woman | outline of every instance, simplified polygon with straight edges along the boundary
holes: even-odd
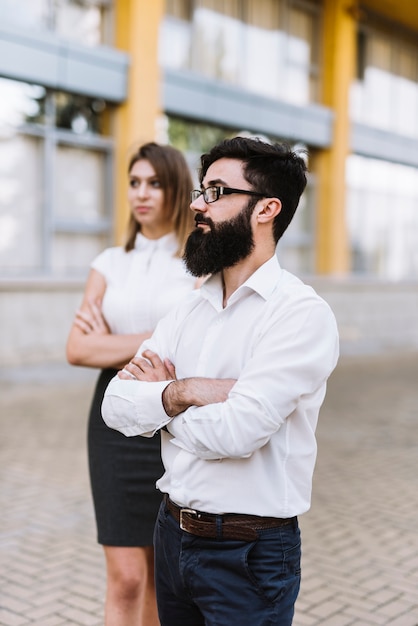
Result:
[[[86,283],[83,301],[70,332],[67,345],[67,357],[70,364],[101,368],[89,416],[88,447],[90,476],[98,533],[98,542],[104,546],[107,571],[105,626],[153,626],[159,624],[155,600],[152,539],[154,523],[161,498],[154,482],[163,474],[159,438],[126,437],[104,425],[100,410],[104,391],[111,378],[133,357],[143,340],[150,336],[158,321],[178,300],[195,286],[195,279],[187,274],[180,256],[186,239],[192,227],[192,213],[189,208],[189,199],[192,182],[188,167],[181,153],[172,147],[149,143],[142,146],[132,157],[129,164],[129,187],[128,198],[131,210],[126,246],[105,249],[94,261]]]

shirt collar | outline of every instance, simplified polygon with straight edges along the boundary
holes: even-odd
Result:
[[[177,240],[173,231],[157,239],[150,239],[146,237],[140,232],[138,232],[135,239],[135,243],[134,248],[137,250],[166,249],[164,250],[176,252],[178,245]]]
[[[230,297],[229,304],[240,298],[248,290],[255,292],[265,300],[270,297],[277,285],[278,279],[282,272],[277,256],[274,255],[256,270]],[[216,309],[222,308],[223,294],[223,286],[222,275],[220,272],[208,278],[202,286],[200,291],[203,297],[210,301]]]
[[[266,300],[270,297],[277,285],[278,279],[282,273],[282,269],[275,253],[271,258],[258,268],[237,291],[244,287],[250,288]]]

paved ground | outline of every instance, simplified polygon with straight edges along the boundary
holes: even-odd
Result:
[[[312,509],[301,520],[304,544],[302,589],[298,600],[294,626],[365,626],[369,625],[418,626],[418,354],[342,360],[331,379],[318,430],[319,448]],[[44,382],[46,372],[0,373],[0,626],[36,625],[40,626],[103,625],[102,607],[105,582],[101,549],[97,546],[87,476],[85,449],[85,417],[92,387],[91,372],[79,369],[76,376],[65,367],[48,371],[50,386]]]

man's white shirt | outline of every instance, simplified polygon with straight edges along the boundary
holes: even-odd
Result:
[[[179,505],[214,513],[243,513],[284,518],[302,514],[310,508],[312,478],[317,452],[315,433],[320,407],[325,397],[327,379],[335,367],[338,357],[338,333],[335,318],[328,304],[310,287],[281,268],[275,255],[264,264],[232,294],[224,309],[222,277],[216,274],[160,321],[152,337],[142,344],[137,355],[148,349],[173,362],[178,379],[200,377],[237,379],[225,402],[190,408],[171,420],[162,406],[162,392],[170,381],[145,382],[115,378],[110,382],[103,399],[102,412],[106,424],[128,436],[141,435],[149,437],[166,424],[169,432],[161,431],[163,463],[166,471],[157,482],[157,487]]]

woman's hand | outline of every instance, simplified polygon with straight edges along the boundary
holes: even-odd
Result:
[[[97,301],[88,301],[88,310],[77,310],[75,315],[74,324],[85,334],[90,334],[95,333],[101,335],[105,335],[110,334],[110,330],[102,314],[100,303]]]

